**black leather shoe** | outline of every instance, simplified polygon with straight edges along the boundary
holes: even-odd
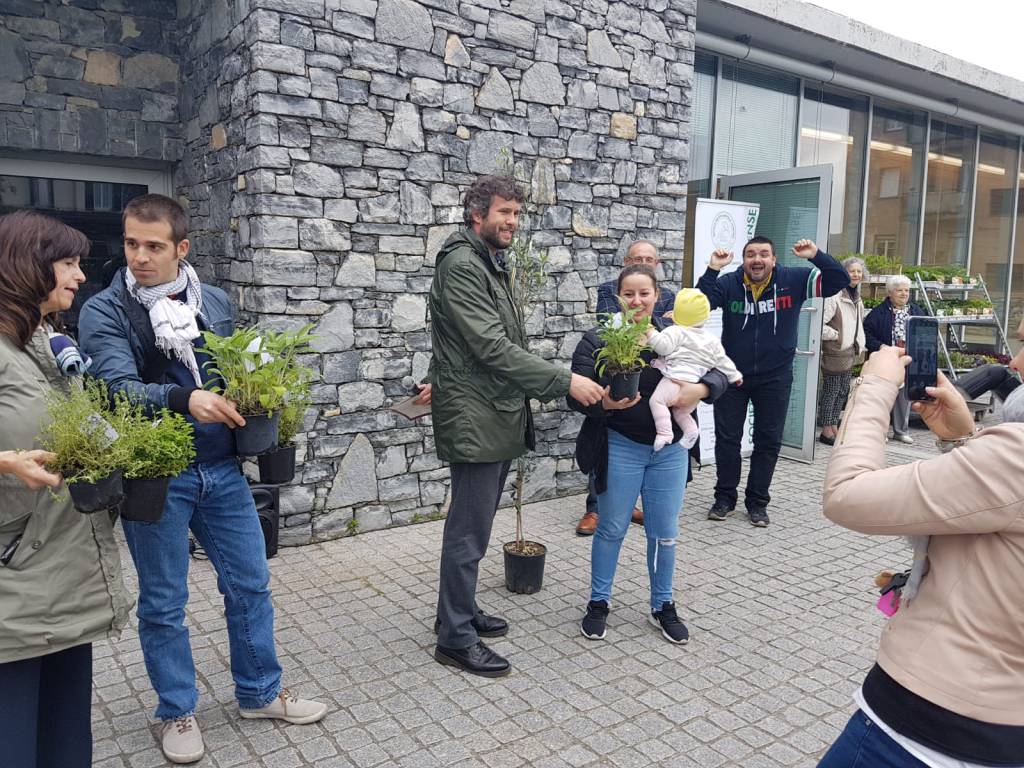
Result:
[[[511,670],[511,666],[508,660],[497,654],[481,641],[465,649],[453,649],[436,646],[434,652],[434,658],[441,664],[455,667],[471,674],[492,678],[506,676]]]
[[[711,507],[708,512],[707,517],[708,520],[717,521],[722,521],[735,509],[722,502],[716,501]]]
[[[481,613],[474,617],[471,622],[474,629],[480,637],[494,638],[504,636],[508,633],[509,627],[507,622],[504,618]],[[440,621],[436,618],[434,626],[434,633],[438,634],[440,627]]]

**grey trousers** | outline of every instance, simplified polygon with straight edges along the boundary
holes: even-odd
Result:
[[[899,390],[891,412],[891,421],[894,435],[906,434],[909,430],[909,420],[911,412],[910,403],[907,396],[907,389],[904,387]]]
[[[487,549],[496,511],[510,466],[510,461],[487,463],[451,463],[451,502],[444,527],[441,557],[437,616],[440,622],[438,645],[446,648],[463,649],[476,644],[480,640],[471,623],[480,610],[475,601],[479,564]]]

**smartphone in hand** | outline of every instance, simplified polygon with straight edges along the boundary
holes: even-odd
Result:
[[[906,353],[913,359],[906,371],[905,383],[909,401],[925,401],[934,399],[926,393],[926,387],[933,387],[937,385],[938,358],[938,324],[935,318],[915,316],[908,319],[906,333]]]

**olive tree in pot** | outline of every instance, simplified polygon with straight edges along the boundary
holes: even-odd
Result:
[[[533,594],[542,588],[546,549],[543,544],[525,539],[523,531],[522,509],[524,484],[528,470],[528,460],[524,457],[518,457],[513,499],[516,515],[516,539],[503,545],[506,588],[518,594]],[[535,248],[530,236],[517,235],[513,240],[505,257],[509,272],[510,290],[523,338],[527,339],[526,320],[546,280],[547,274],[547,253]]]
[[[50,470],[63,476],[75,507],[82,513],[91,513],[117,506],[123,495],[122,474],[123,456],[119,430],[115,427],[116,417],[109,409],[106,389],[101,381],[91,380],[82,385],[76,380],[72,380],[67,391],[53,391],[48,397],[48,421],[43,427],[39,436],[40,447],[55,454],[56,458],[47,466]]]
[[[195,458],[193,426],[181,415],[163,409],[152,416],[143,408],[134,404],[126,398],[119,398],[115,409],[121,429],[120,445],[124,464],[124,501],[121,508],[121,515],[125,520],[156,523],[162,516],[169,484],[172,478],[184,472]]]
[[[210,355],[209,370],[221,380],[220,393],[235,404],[238,411],[246,421],[246,426],[235,429],[236,450],[241,456],[256,456],[272,449],[278,444],[281,413],[289,393],[287,384],[291,370],[298,365],[297,356],[309,350],[311,324],[296,331],[276,332],[251,327],[237,330],[229,336],[220,336],[207,330],[203,334],[206,351]]]
[[[646,364],[640,354],[649,348],[646,341],[647,330],[650,326],[650,317],[636,318],[638,310],[629,308],[621,300],[622,312],[605,317],[601,322],[598,334],[604,344],[596,353],[596,370],[603,383],[610,384],[609,396],[612,400],[631,399],[637,395],[641,370]]]

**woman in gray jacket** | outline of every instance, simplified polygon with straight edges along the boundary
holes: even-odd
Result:
[[[76,512],[65,487],[50,488],[58,479],[39,465],[48,458],[35,441],[47,417],[47,393],[81,385],[76,377],[63,373],[54,354],[50,336],[57,313],[69,309],[84,278],[78,263],[90,250],[85,235],[55,220],[33,212],[19,212],[0,217],[0,593],[0,741],[3,764],[25,768],[88,768],[91,763],[91,724],[92,642],[118,633],[126,621],[130,604],[123,583],[111,516],[103,512],[89,515]]]

